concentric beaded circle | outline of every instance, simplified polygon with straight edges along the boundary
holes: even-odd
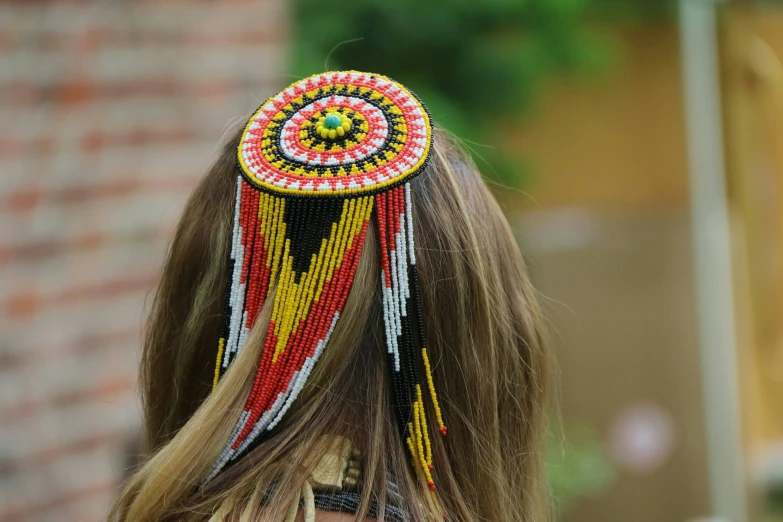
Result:
[[[413,93],[389,78],[375,74],[350,71],[319,74],[297,82],[263,104],[248,121],[238,147],[239,166],[248,181],[262,190],[295,196],[367,195],[392,186],[418,173],[425,165],[431,149],[432,133],[430,117],[424,106]]]

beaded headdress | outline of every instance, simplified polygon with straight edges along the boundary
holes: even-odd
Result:
[[[274,301],[259,367],[247,402],[207,481],[249,451],[264,433],[274,429],[294,402],[328,343],[352,284],[368,227],[374,213],[380,244],[382,304],[395,411],[402,436],[414,462],[434,491],[432,453],[422,388],[427,386],[440,434],[447,435],[436,394],[424,336],[415,258],[410,180],[426,167],[433,142],[431,118],[423,103],[404,86],[382,75],[350,71],[318,74],[295,83],[265,102],[249,119],[237,147],[238,171],[227,303],[215,368],[214,387],[242,348],[266,298]]]

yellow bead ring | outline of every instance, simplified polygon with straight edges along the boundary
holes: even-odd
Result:
[[[338,137],[343,137],[351,127],[351,120],[342,113],[334,111],[325,116],[321,117],[316,124],[316,132],[324,139],[334,139]]]

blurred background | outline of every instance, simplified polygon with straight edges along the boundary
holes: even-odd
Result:
[[[783,180],[783,2],[623,0],[343,0],[334,3],[317,0],[1,0],[0,5],[0,521],[100,521],[134,455],[140,420],[135,381],[143,316],[159,272],[167,241],[184,201],[214,157],[227,125],[244,119],[271,94],[300,77],[329,69],[360,69],[390,75],[426,99],[436,121],[463,139],[505,209],[544,301],[559,371],[559,420],[555,418],[546,459],[559,522],[783,521]]]

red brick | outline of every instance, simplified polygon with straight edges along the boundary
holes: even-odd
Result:
[[[134,382],[135,368],[138,352],[133,343],[124,342],[113,347],[107,345],[101,350],[73,350],[67,356],[51,357],[41,360],[36,365],[18,366],[14,368],[4,368],[0,373],[0,412],[0,416],[13,410],[21,403],[25,408],[32,406],[58,407],[63,403],[70,403],[93,393],[100,394],[117,392],[116,383]]]
[[[54,510],[58,510],[58,519],[68,519],[72,516],[79,516],[69,511],[68,506],[88,498],[100,497],[105,498],[117,489],[117,483],[114,479],[103,482],[66,490],[55,496],[49,496],[43,500],[37,499],[30,495],[23,502],[18,499],[10,499],[8,506],[0,511],[0,522],[17,522],[21,520],[33,520],[37,517]]]
[[[229,121],[240,120],[285,82],[286,5],[284,0],[166,1],[115,2],[110,8],[101,0],[35,0],[16,2],[0,1],[0,50],[9,66],[0,68],[0,286],[0,521],[101,521],[124,471],[126,441],[133,439],[140,423],[135,387],[143,313],[149,302],[171,232],[187,195],[215,157]]]
[[[0,266],[23,261],[28,262],[41,259],[49,259],[66,254],[92,251],[108,242],[116,246],[120,243],[131,244],[153,245],[163,244],[163,240],[169,237],[173,231],[173,227],[164,226],[156,228],[139,228],[131,231],[114,233],[110,235],[110,241],[106,240],[106,234],[98,232],[70,238],[46,240],[30,243],[0,245]]]
[[[95,95],[93,82],[83,81],[72,81],[62,83],[56,86],[53,97],[56,102],[62,104],[66,104],[83,103],[93,99]]]
[[[27,190],[23,190],[15,191],[8,195],[4,198],[6,202],[5,206],[6,212],[20,212],[32,210],[37,205],[41,198],[41,194],[40,190],[29,189]]]
[[[71,346],[88,336],[100,336],[121,328],[134,328],[141,333],[143,311],[150,294],[149,290],[141,289],[108,300],[84,301],[73,303],[66,307],[43,307],[37,315],[11,320],[0,316],[0,349],[10,357],[18,358],[24,354],[33,351],[37,352],[50,351],[56,354],[63,346]]]
[[[53,188],[48,190],[44,188],[23,188],[10,191],[3,196],[4,203],[3,207],[7,213],[24,213],[32,211],[40,204],[79,204],[103,198],[120,198],[140,194],[159,194],[166,193],[181,194],[189,191],[196,186],[192,175],[173,175],[170,179],[150,180],[136,179],[130,175],[119,175],[117,180],[112,180],[101,183],[82,183],[60,188]]]
[[[30,315],[45,307],[56,307],[68,305],[78,301],[111,298],[125,293],[152,288],[157,280],[157,275],[153,274],[122,277],[98,282],[88,285],[68,287],[59,292],[47,294],[30,289],[24,290],[17,294],[12,294],[0,301],[0,312],[10,318],[15,319]]]
[[[8,407],[0,408],[0,422],[7,423],[26,417],[39,414],[47,409],[60,408],[89,401],[111,399],[123,395],[129,390],[134,389],[135,380],[119,377],[114,379],[109,379],[91,388],[75,389],[55,396],[38,399],[22,400]],[[81,374],[76,373],[73,377],[75,378]]]
[[[32,245],[52,241],[65,241],[79,239],[81,245],[89,240],[88,247],[98,240],[95,235],[110,240],[115,236],[126,237],[135,230],[166,228],[175,221],[178,212],[188,193],[184,190],[176,193],[137,193],[119,200],[105,199],[98,199],[75,205],[43,205],[32,215],[10,215],[0,223],[0,246],[12,251]]]
[[[121,344],[127,345],[129,341],[138,341],[140,333],[136,327],[121,329],[83,335],[76,339],[56,345],[49,345],[45,348],[33,349],[28,349],[18,353],[0,353],[0,366],[6,371],[16,371],[21,367],[39,364],[45,361],[56,361],[58,357],[73,357],[86,353],[99,350],[109,351]]]
[[[139,427],[139,402],[134,390],[128,390],[107,400],[94,400],[78,402],[61,407],[42,410],[35,415],[19,417],[4,425],[4,429],[0,433],[0,442],[6,447],[14,447],[14,452],[5,456],[15,474],[36,466],[28,466],[30,459],[45,468],[49,463],[41,462],[37,454],[57,454],[56,459],[65,458],[73,452],[61,452],[62,448],[81,444],[80,441],[111,433],[123,433],[116,439],[118,444],[135,437],[134,431]],[[100,423],[96,423],[96,419],[100,419]]]
[[[8,297],[0,309],[3,313],[12,318],[16,318],[33,315],[37,311],[40,303],[38,298],[35,294],[29,293],[23,293]]]

